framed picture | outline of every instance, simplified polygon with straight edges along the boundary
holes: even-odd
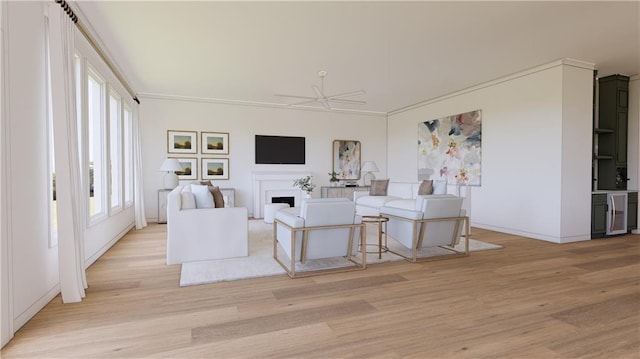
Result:
[[[333,140],[333,171],[335,171],[339,180],[359,180],[361,171],[361,146],[360,141],[350,140]]]
[[[192,154],[197,154],[197,131],[181,131],[167,130],[167,153]]]
[[[202,158],[202,173],[201,180],[229,180],[229,158]]]
[[[197,166],[197,158],[184,158],[172,157],[178,160],[180,164],[183,169],[182,171],[178,171],[174,172],[178,175],[179,180],[196,180],[198,175]]]
[[[201,132],[201,154],[229,154],[229,133],[209,132]]]

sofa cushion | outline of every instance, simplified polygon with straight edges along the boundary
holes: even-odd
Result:
[[[402,199],[394,196],[364,196],[357,199],[357,205],[365,206],[370,207],[379,208],[389,201]]]
[[[384,206],[390,208],[396,208],[410,210],[414,210],[415,206],[416,200],[412,199],[398,199],[396,200],[392,200],[385,203]]]
[[[191,184],[191,191],[194,195],[196,204],[196,208],[214,208],[213,196],[206,185],[199,185]]]
[[[434,190],[433,185],[433,180],[423,180],[420,184],[418,191],[418,195],[428,195],[432,194]]]
[[[371,183],[370,193],[368,193],[372,196],[386,196],[387,194],[387,190],[389,182],[389,178],[385,180],[372,180]]]

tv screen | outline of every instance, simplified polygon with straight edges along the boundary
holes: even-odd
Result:
[[[280,136],[255,135],[255,164],[305,164],[305,137]]]

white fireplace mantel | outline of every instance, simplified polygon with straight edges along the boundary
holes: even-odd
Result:
[[[267,172],[253,172],[253,218],[263,218],[264,205],[271,202],[271,197],[282,196],[290,196],[294,197],[295,206],[298,206],[302,197],[302,191],[298,188],[293,186],[294,180],[307,176],[312,176],[311,172],[306,171],[294,172],[288,172],[284,171],[280,172],[272,171]]]

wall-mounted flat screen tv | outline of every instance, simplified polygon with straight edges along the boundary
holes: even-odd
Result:
[[[255,135],[255,164],[305,164],[305,137],[281,136],[259,135]]]

